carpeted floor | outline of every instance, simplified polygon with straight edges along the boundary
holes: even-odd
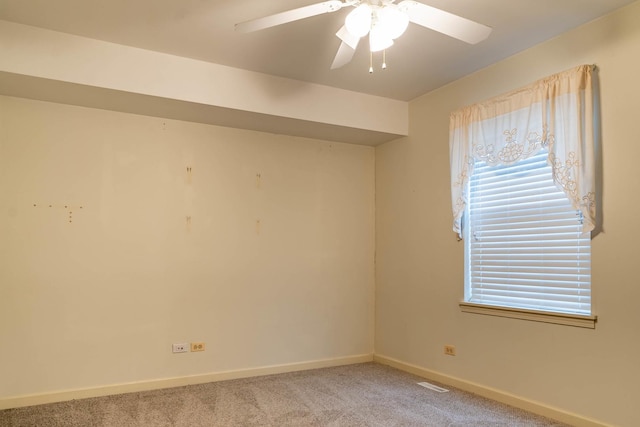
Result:
[[[379,364],[368,363],[353,365],[159,390],[87,399],[0,411],[0,427],[37,426],[110,426],[117,427],[140,426],[352,426],[423,426],[446,427],[506,426],[510,427],[565,426],[563,424],[462,391],[449,388],[449,392],[441,393],[416,385],[425,379]]]

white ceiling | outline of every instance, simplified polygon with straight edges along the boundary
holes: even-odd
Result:
[[[630,3],[634,0],[419,0],[424,3],[465,17],[492,27],[493,31],[487,40],[473,46],[412,24],[408,30],[387,53],[388,69],[368,73],[368,54],[362,44],[351,63],[341,69],[329,70],[330,65],[340,42],[334,34],[341,26],[349,8],[334,13],[319,16],[254,33],[242,34],[234,32],[235,23],[311,4],[311,0],[0,0],[0,19],[87,37],[230,66],[272,75],[407,101]]]

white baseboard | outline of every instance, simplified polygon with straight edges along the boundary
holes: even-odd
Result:
[[[61,391],[46,393],[20,396],[0,399],[0,410],[86,398],[159,389],[227,380],[276,374],[322,368],[369,362],[373,361],[373,354],[358,355],[336,358],[262,367],[210,373],[198,375],[143,381],[90,388]]]
[[[374,353],[373,361],[378,363],[387,365],[406,372],[460,389],[518,408],[549,418],[577,427],[611,427],[610,425],[594,420],[534,401],[530,400],[495,389],[427,369],[392,358]]]

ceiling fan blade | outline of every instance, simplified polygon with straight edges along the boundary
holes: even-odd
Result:
[[[459,16],[412,0],[405,0],[398,4],[399,8],[408,14],[410,21],[416,24],[439,32],[470,44],[475,44],[487,38],[492,29],[489,27]]]
[[[333,62],[331,66],[332,70],[342,67],[351,61],[355,53],[355,49],[345,42],[342,42],[340,45]]]
[[[354,35],[350,33],[347,29],[345,25],[344,25],[336,32],[336,36],[342,40],[345,43],[355,50],[357,47],[360,37]]]
[[[335,35],[343,41],[339,47],[331,67],[332,71],[334,69],[340,68],[348,63],[352,60],[360,38],[350,33],[346,28],[346,26],[342,26]]]
[[[235,30],[241,32],[252,32],[303,19],[314,16],[339,10],[343,7],[350,4],[337,0],[330,0],[279,13],[264,17],[239,23],[235,25]]]

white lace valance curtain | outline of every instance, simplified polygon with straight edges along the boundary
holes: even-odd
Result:
[[[453,218],[453,229],[456,233],[461,234],[461,220],[467,201],[466,189],[469,178],[473,173],[475,161],[484,161],[491,165],[510,164],[528,158],[544,148],[549,148],[548,163],[552,166],[554,182],[565,193],[575,209],[579,209],[583,215],[583,232],[592,231],[595,226],[595,190],[592,74],[593,66],[584,65],[537,81],[529,86],[479,104],[466,107],[452,113],[450,119],[450,151]]]

